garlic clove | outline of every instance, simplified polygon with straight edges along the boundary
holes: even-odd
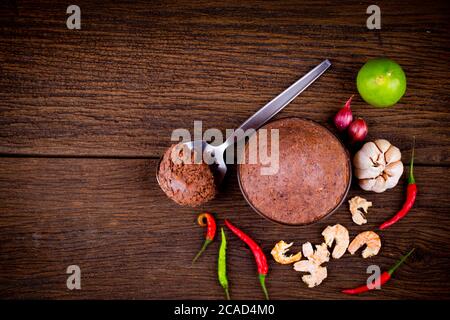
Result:
[[[356,154],[353,159],[353,163],[354,167],[360,169],[364,169],[362,170],[369,168],[373,166],[373,162],[368,158],[366,154],[360,151],[361,152],[356,153]]]
[[[397,186],[398,181],[400,177],[401,176],[388,176],[387,180],[386,178],[386,184],[385,182],[386,189],[388,189],[393,188],[396,184]]]
[[[391,143],[388,141],[384,139],[378,139],[374,141],[374,142],[381,152],[384,153],[391,147]]]
[[[375,179],[360,179],[359,181],[359,185],[362,189],[366,191],[370,191],[372,190],[375,183]]]
[[[384,169],[384,165],[386,165],[386,163],[385,158],[383,153],[379,153],[376,158],[372,158],[371,161],[373,162],[374,166],[383,166]]]
[[[363,153],[364,153],[370,158],[377,158],[380,152],[380,151],[374,142],[368,142],[362,147]]]
[[[386,166],[384,172],[386,173],[391,177],[396,177],[401,178],[399,177],[403,174],[404,166],[403,168],[403,163],[400,161],[396,161],[398,162],[391,163]]]
[[[380,193],[385,191],[386,189],[386,183],[385,179],[381,176],[378,176],[375,180],[375,182],[372,188],[372,192],[373,191],[377,193]]]
[[[364,170],[369,168],[373,166],[373,162],[368,158],[360,153],[357,153],[354,158],[353,160],[353,164],[356,169],[359,169]]]
[[[384,170],[384,166],[373,166],[365,169],[355,168],[355,174],[358,179],[370,179],[375,178],[380,175],[383,171]]]
[[[376,145],[372,142],[367,142],[369,143],[364,144],[360,151],[357,152],[354,158],[354,166],[357,168],[364,169],[373,166],[373,161],[371,160],[375,160],[379,157],[380,152]]]
[[[389,148],[385,154],[385,156],[387,163],[389,163],[396,162],[401,160],[401,154],[400,150],[396,147],[395,146],[391,146],[391,148]]]

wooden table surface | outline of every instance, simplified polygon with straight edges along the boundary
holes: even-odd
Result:
[[[351,237],[364,230],[372,230],[401,207],[404,198],[405,178],[393,189],[381,194],[364,192],[354,183],[348,196],[361,195],[373,202],[366,226],[353,224],[346,204],[327,219],[308,227],[285,227],[273,224],[254,213],[241,196],[233,167],[218,197],[200,209],[183,208],[167,199],[155,181],[155,169],[159,156],[170,143],[170,133],[177,128],[193,129],[193,120],[202,120],[204,128],[232,129],[324,58],[330,59],[333,67],[278,116],[302,116],[331,127],[330,119],[350,95],[355,94],[355,74],[367,59],[385,55],[400,63],[408,76],[408,90],[399,104],[389,109],[373,109],[356,94],[353,105],[355,114],[365,118],[369,126],[369,139],[386,138],[402,150],[405,164],[409,163],[412,140],[416,137],[415,172],[420,194],[409,216],[381,234],[383,245],[379,255],[368,260],[349,255],[328,262],[328,278],[318,287],[308,290],[297,272],[270,259],[269,290],[273,299],[347,299],[338,290],[365,282],[367,265],[375,264],[387,269],[405,252],[415,246],[416,252],[383,290],[362,295],[359,299],[450,299],[450,199],[449,195],[450,137],[449,121],[450,9],[449,1],[376,1],[381,8],[382,30],[367,30],[366,25],[368,1],[98,1],[76,0],[81,10],[81,30],[67,30],[66,23],[68,1],[38,1],[1,1],[0,11],[0,298],[197,299],[224,298],[216,279],[217,240],[193,267],[190,262],[202,242],[204,230],[194,223],[195,216],[204,209],[216,213],[219,225],[228,217],[257,240],[267,254],[278,240],[295,241],[294,251],[304,242],[322,243],[321,231],[328,225],[340,223],[348,227]],[[262,299],[253,259],[242,243],[229,234],[229,275],[233,299]],[[66,289],[66,267],[75,264],[81,267],[81,290]]]

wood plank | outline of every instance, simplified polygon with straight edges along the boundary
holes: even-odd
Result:
[[[205,207],[196,210],[180,207],[168,200],[159,188],[154,177],[156,160],[131,159],[4,158],[0,158],[0,298],[131,298],[135,299],[158,298],[162,299],[183,298],[222,299],[222,291],[216,280],[215,264],[218,246],[217,240],[193,267],[190,262],[202,242],[204,230],[196,225],[194,221],[197,213],[205,209],[216,213],[220,227],[226,216],[254,237],[262,246],[265,252],[269,253],[273,244],[281,239],[295,242],[294,250],[298,250],[304,241],[322,242],[320,234],[325,226],[339,222],[348,227],[352,237],[361,231],[374,229],[377,225],[396,211],[402,203],[405,180],[393,190],[380,194],[366,193],[353,186],[349,196],[362,195],[375,203],[368,213],[369,224],[362,226],[353,225],[346,204],[325,221],[306,227],[283,227],[265,220],[252,211],[240,194],[233,168],[225,181],[221,195]],[[450,217],[447,212],[450,205],[448,181],[450,177],[448,168],[416,166],[416,176],[420,192],[416,205],[408,217],[380,235],[384,244],[379,255],[369,260],[347,254],[342,259],[329,261],[329,278],[317,288],[309,289],[301,282],[300,275],[286,266],[277,265],[270,257],[269,290],[273,299],[336,299],[347,298],[338,292],[341,288],[354,286],[364,282],[367,265],[376,264],[385,269],[410,248],[417,247],[416,253],[395,275],[393,280],[383,290],[363,295],[360,299],[448,299],[450,291],[448,267],[450,260]],[[240,241],[228,232],[229,241],[229,274],[232,297],[238,299],[261,299],[262,295],[258,286],[253,259]],[[66,267],[73,264],[80,265],[82,272],[82,290],[70,292],[66,287]]]
[[[449,95],[449,4],[446,0],[427,3],[420,1],[396,1],[382,2],[382,30],[369,32],[365,25],[367,3],[322,1],[246,1],[163,1],[134,1],[132,5],[118,1],[102,1],[98,3],[82,0],[76,2],[82,9],[82,29],[74,31],[65,27],[66,1],[40,1],[2,2],[0,13],[0,154],[146,157],[158,157],[167,146],[173,129],[180,128],[192,129],[194,120],[202,120],[205,128],[234,128],[264,104],[324,58],[329,58],[333,63],[332,69],[283,112],[280,116],[301,116],[325,123],[355,90],[355,74],[368,57],[388,56],[398,61],[405,69],[408,77],[408,91],[400,103],[392,109],[380,110],[367,106],[358,96],[354,102],[355,115],[365,117],[370,127],[370,138],[386,137],[405,151],[410,148],[413,134],[417,137],[417,163],[450,165]]]

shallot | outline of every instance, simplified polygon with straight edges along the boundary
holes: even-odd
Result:
[[[353,117],[351,109],[351,103],[353,96],[353,94],[348,100],[343,108],[338,111],[334,118],[334,123],[337,129],[342,132],[343,131],[352,123],[353,119]]]
[[[367,135],[368,131],[368,127],[365,121],[361,118],[358,118],[352,122],[348,128],[348,135],[352,143],[359,142],[363,141]]]

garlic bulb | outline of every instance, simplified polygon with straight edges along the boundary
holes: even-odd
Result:
[[[355,169],[355,175],[359,180],[359,185],[363,190],[372,191],[379,193],[396,186],[403,172],[403,165],[401,161],[401,153],[399,149],[391,144],[388,140],[380,139],[373,142],[365,143],[361,149],[356,154],[353,160],[353,162]]]

